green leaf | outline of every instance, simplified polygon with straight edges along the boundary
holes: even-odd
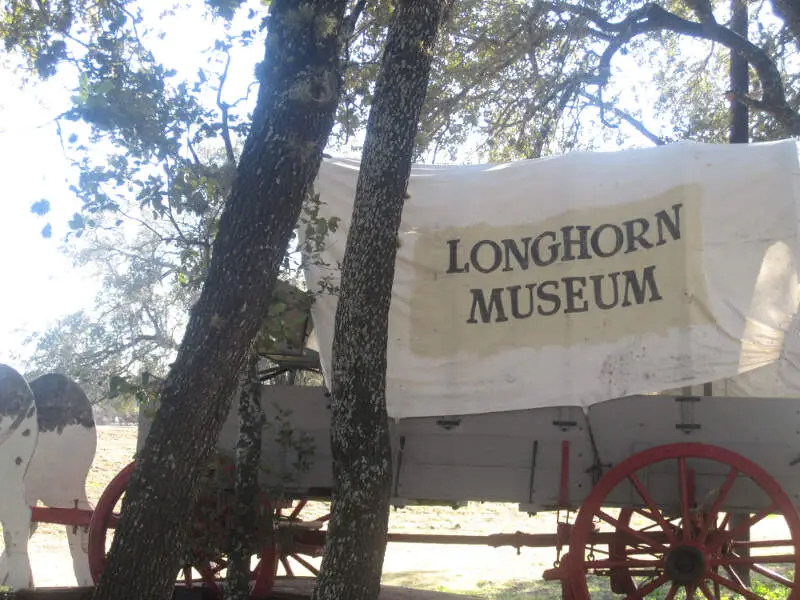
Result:
[[[96,94],[100,95],[104,95],[110,92],[114,89],[115,85],[113,80],[108,79],[104,79],[96,85],[94,90]]]
[[[43,238],[48,239],[52,237],[52,229],[51,224],[47,223],[49,224],[45,225],[41,231],[41,234]]]

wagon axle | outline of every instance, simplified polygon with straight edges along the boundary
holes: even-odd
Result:
[[[667,554],[665,562],[665,572],[670,581],[682,586],[696,586],[700,584],[706,571],[707,561],[704,553],[700,548],[690,545],[682,545],[673,549]]]

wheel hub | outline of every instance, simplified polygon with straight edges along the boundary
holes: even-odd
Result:
[[[686,545],[682,545],[676,547],[668,553],[666,560],[666,573],[670,580],[679,585],[692,585],[700,583],[706,570],[706,560],[702,551],[697,547]]]

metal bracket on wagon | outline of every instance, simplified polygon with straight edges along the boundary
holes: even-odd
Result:
[[[701,401],[701,398],[696,396],[679,396],[674,399],[679,404],[680,410],[680,416],[681,422],[675,424],[675,428],[683,432],[688,435],[695,431],[702,429],[702,424],[695,423],[694,410],[694,406]]]

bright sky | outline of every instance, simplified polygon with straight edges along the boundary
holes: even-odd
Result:
[[[79,309],[86,301],[90,288],[77,272],[71,270],[69,261],[57,248],[66,233],[66,222],[79,205],[67,190],[68,165],[62,151],[52,118],[58,111],[46,98],[63,97],[57,85],[39,85],[36,90],[20,91],[18,78],[4,69],[0,74],[0,89],[4,90],[0,106],[0,172],[2,176],[2,211],[0,215],[0,361],[7,360],[9,353],[15,350],[22,336],[21,331],[41,328],[49,321],[62,314]],[[53,237],[45,241],[40,232],[46,221],[30,213],[30,205],[42,198],[50,200],[52,208]]]
[[[62,150],[53,118],[68,106],[69,88],[74,84],[71,78],[21,87],[20,78],[0,63],[0,89],[4,90],[0,103],[0,166],[3,199],[0,220],[0,362],[12,362],[12,356],[22,350],[21,343],[27,333],[41,330],[60,317],[83,308],[90,308],[97,288],[87,273],[76,271],[60,249],[67,230],[66,223],[80,205],[69,190],[68,178],[74,175]],[[207,58],[203,53],[214,39],[214,27],[201,17],[197,14],[177,22],[168,20],[156,21],[168,35],[155,53],[181,73],[194,74]],[[263,56],[262,44],[256,43],[252,48],[234,57],[228,87],[228,100],[237,99],[251,81],[253,65]],[[30,205],[41,199],[50,200],[51,212],[45,220],[30,213]],[[53,238],[43,239],[40,232],[47,221],[53,226]],[[160,10],[164,5],[156,0],[147,0],[153,10]],[[616,78],[615,84],[623,86],[633,83]],[[626,70],[628,78],[636,77],[636,70]],[[257,6],[260,0],[250,0]]]
[[[68,230],[67,222],[81,206],[69,189],[69,177],[74,177],[60,143],[54,118],[69,106],[70,87],[76,85],[69,76],[44,83],[28,84],[21,88],[22,80],[8,66],[0,63],[0,89],[4,90],[0,103],[0,169],[3,200],[0,215],[0,362],[12,362],[13,355],[21,350],[20,344],[28,333],[43,330],[48,324],[69,313],[90,307],[97,288],[87,273],[75,270],[60,248]],[[185,21],[161,20],[160,26],[170,33],[155,53],[165,56],[165,62],[190,76],[205,64],[206,57],[203,53],[215,38],[214,27],[201,18],[198,11],[189,27]],[[257,44],[248,55],[235,54],[227,88],[234,99],[251,82],[254,62],[263,55],[263,45]],[[41,199],[47,199],[51,206],[51,213],[44,219],[31,213],[30,205]],[[49,240],[41,237],[41,230],[48,221],[53,225],[53,235]],[[153,0],[149,3],[154,11],[163,9],[163,3]]]

